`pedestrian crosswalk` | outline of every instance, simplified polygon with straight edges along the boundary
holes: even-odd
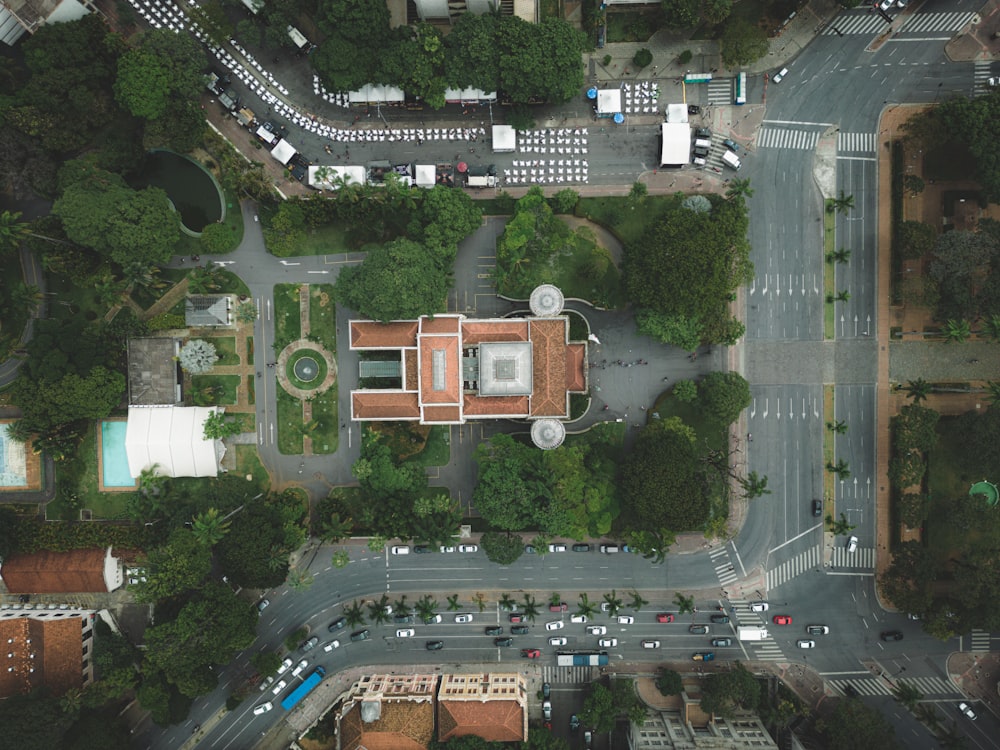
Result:
[[[833,554],[831,562],[832,568],[857,568],[869,570],[874,569],[875,563],[875,549],[858,547],[855,552],[849,553],[844,545],[839,545],[833,549]]]
[[[752,659],[764,661],[781,661],[785,659],[784,655],[780,648],[771,637],[762,641],[745,641],[741,642],[749,651]],[[759,626],[768,627],[768,623],[761,617],[762,613],[750,611],[750,600],[729,600],[730,611],[739,626]]]
[[[715,78],[708,82],[707,89],[707,100],[709,105],[725,105],[732,104],[734,95],[733,88],[734,84],[733,79],[723,78]]]
[[[770,127],[762,127],[758,133],[757,144],[758,148],[777,148],[810,150],[816,147],[820,135],[819,131],[807,131],[791,129]]]
[[[872,153],[876,151],[876,133],[838,132],[837,147],[839,153]]]
[[[915,13],[904,18],[902,24],[897,27],[896,23],[890,24],[879,14],[866,9],[858,11],[849,11],[841,14],[822,31],[823,36],[839,35],[876,34],[887,30],[891,27],[898,33],[956,32],[974,20],[977,14],[972,12],[953,12]],[[896,20],[898,11],[890,11],[890,16]]]
[[[936,677],[924,677],[898,678],[892,679],[897,685],[904,684],[912,687],[918,691],[925,697],[960,697],[961,693],[947,679]],[[892,695],[892,685],[886,680],[868,676],[867,678],[830,680],[829,684],[845,695],[847,686],[853,687],[859,694],[867,696],[884,695]]]
[[[769,592],[786,582],[807,571],[818,569],[821,563],[820,547],[813,547],[767,572],[767,588]]]
[[[739,577],[735,571],[735,567],[732,562],[726,546],[715,548],[709,555],[721,585],[726,586],[736,581]]]
[[[583,684],[590,683],[599,677],[599,668],[587,666],[542,666],[542,681],[556,684]]]
[[[973,629],[971,635],[971,652],[986,652],[990,651],[991,643],[991,633],[988,631]]]
[[[989,79],[993,76],[990,61],[976,61],[974,73],[973,92],[974,96],[985,94],[989,89]]]

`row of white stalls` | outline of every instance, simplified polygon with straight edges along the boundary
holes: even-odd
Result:
[[[362,185],[372,182],[369,178],[369,171],[363,166],[358,165],[346,166],[320,166],[310,165],[308,169],[308,185],[316,189],[327,190],[336,190],[343,186],[355,185]],[[414,164],[409,175],[401,175],[397,172],[403,181],[421,188],[429,189],[442,182],[439,178],[439,168],[432,164]]]

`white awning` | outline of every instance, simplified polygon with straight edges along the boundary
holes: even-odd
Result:
[[[271,151],[271,155],[282,164],[286,165],[296,153],[296,149],[291,144],[282,138]]]
[[[674,104],[668,104],[665,111],[667,121],[671,123],[688,123],[688,116],[687,105],[682,103],[676,103]]]
[[[415,178],[417,186],[423,188],[433,188],[436,183],[436,167],[433,165],[423,165],[417,164],[415,167]]]
[[[312,187],[330,190],[335,190],[341,188],[341,178],[348,184],[355,184],[362,185],[365,181],[365,169],[361,166],[322,166],[310,165],[308,169],[308,184]]]
[[[493,125],[492,130],[493,152],[513,152],[516,148],[516,134],[514,128],[508,125]]]
[[[217,407],[170,407],[129,407],[125,443],[130,476],[137,478],[143,470],[155,468],[157,474],[172,477],[217,477],[219,463],[225,450],[222,441],[204,439],[204,422],[212,412],[223,411]]]
[[[622,112],[622,98],[620,89],[603,89],[598,91],[597,104],[597,114],[613,114]]]
[[[691,135],[690,126],[685,123],[678,123],[666,122],[661,124],[661,155],[660,162],[661,166],[680,166],[688,163],[690,154],[690,143]]]

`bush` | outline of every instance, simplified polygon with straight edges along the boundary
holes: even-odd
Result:
[[[681,65],[685,65],[690,62],[693,58],[693,53],[689,50],[684,50],[678,57],[677,63]]]
[[[480,540],[484,552],[489,560],[500,565],[509,565],[516,561],[523,553],[524,545],[522,537],[516,534],[510,534],[490,531],[483,534]]]
[[[203,252],[210,253],[227,253],[235,249],[238,243],[238,236],[234,228],[222,223],[213,223],[205,227],[201,233],[200,242]]]
[[[602,59],[602,65],[606,67],[606,66],[610,65],[613,59],[611,55],[610,54],[606,54]]]
[[[643,68],[651,64],[653,59],[653,56],[649,49],[645,48],[640,48],[635,54],[632,61],[637,68]]]
[[[676,382],[673,388],[673,394],[680,402],[689,403],[695,401],[697,397],[697,385],[693,380],[687,379]]]

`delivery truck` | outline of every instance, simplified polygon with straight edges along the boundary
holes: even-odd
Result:
[[[737,634],[740,641],[758,641],[767,639],[769,636],[767,629],[762,626],[739,626],[737,629]]]

